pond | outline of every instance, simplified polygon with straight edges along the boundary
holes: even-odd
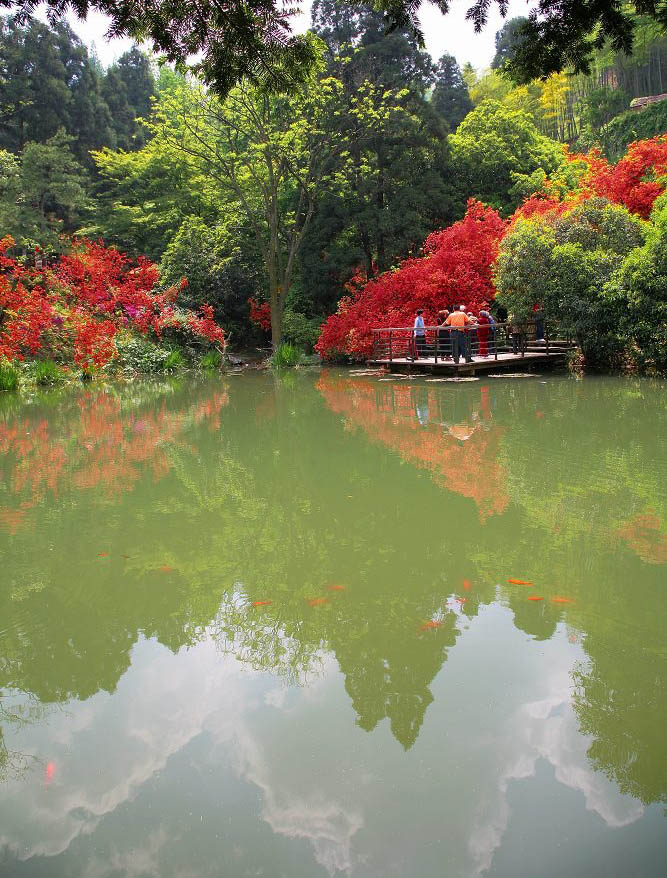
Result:
[[[663,876],[666,855],[667,717],[665,690],[667,417],[664,384],[643,380],[546,376],[461,382],[390,378],[341,369],[276,375],[259,373],[97,386],[0,399],[0,876],[57,878],[403,876],[528,876]]]

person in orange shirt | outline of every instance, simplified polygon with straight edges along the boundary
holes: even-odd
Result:
[[[464,356],[467,363],[472,361],[467,343],[466,332],[466,326],[471,322],[465,311],[465,306],[461,305],[458,311],[452,312],[447,318],[445,323],[452,327],[451,339],[452,343],[452,351],[455,363],[458,364],[461,352]]]

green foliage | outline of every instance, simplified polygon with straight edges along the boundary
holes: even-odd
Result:
[[[564,163],[561,149],[555,142],[541,135],[528,115],[522,111],[511,109],[497,101],[486,100],[466,116],[454,135],[450,137],[454,174],[462,200],[473,196],[506,214],[517,208],[522,195],[513,188],[522,178],[539,170],[548,175]]]
[[[303,355],[301,350],[295,346],[287,342],[283,342],[278,349],[274,353],[271,362],[274,368],[279,369],[297,366],[301,362]]]
[[[179,294],[178,303],[196,311],[205,302],[213,307],[216,321],[234,336],[243,336],[251,330],[248,321],[248,299],[256,295],[263,286],[263,277],[260,269],[261,257],[255,241],[240,224],[241,219],[232,208],[220,215],[216,223],[206,222],[199,216],[187,216],[165,250],[160,266],[162,279],[166,285],[178,284],[183,276],[187,278],[187,285]]]
[[[319,336],[322,322],[322,318],[315,318],[309,319],[302,313],[292,310],[288,307],[285,311],[283,319],[283,334],[286,341],[309,354],[313,352],[314,346]]]
[[[30,379],[40,386],[63,384],[67,374],[54,362],[50,360],[45,361],[35,361],[29,365],[28,372]]]
[[[0,358],[0,391],[14,391],[18,388],[20,373],[17,367],[9,361]]]
[[[467,85],[464,79],[460,68],[454,56],[446,54],[440,58],[437,66],[436,81],[431,100],[434,109],[442,115],[447,123],[450,131],[455,131],[460,123],[473,108]]]
[[[71,152],[72,139],[62,130],[42,144],[31,142],[24,147],[20,163],[7,152],[0,153],[0,219],[4,232],[12,234],[19,246],[31,247],[38,243],[43,249],[61,249],[59,236],[62,231],[73,231],[87,203],[86,190],[86,174]]]
[[[593,368],[616,365],[626,346],[621,330],[622,302],[604,292],[604,284],[613,278],[625,258],[643,243],[647,225],[620,206],[595,197],[573,208],[560,217],[552,216],[518,220],[502,241],[495,269],[495,278],[498,291],[497,301],[516,317],[531,317],[534,303],[540,303],[549,319],[574,333],[580,343],[588,365]]]
[[[667,199],[663,196],[655,205],[644,245],[633,250],[624,261],[620,269],[605,287],[605,296],[620,307],[620,328],[623,335],[634,343],[632,355],[640,367],[654,369],[663,374],[667,374]]]
[[[519,45],[523,42],[524,37],[522,31],[529,20],[524,16],[518,16],[505,21],[501,29],[495,33],[495,47],[496,51],[493,59],[491,63],[491,68],[495,70],[502,70],[508,61],[510,61]]]
[[[647,139],[663,133],[667,130],[667,100],[654,103],[641,110],[629,110],[617,116],[609,122],[604,132],[599,135],[598,139],[606,156],[612,161],[617,161],[627,150],[628,145],[636,140]],[[580,144],[585,148],[587,144]],[[581,147],[578,141],[577,148]]]
[[[154,79],[148,57],[134,46],[104,73],[65,21],[59,21],[51,25],[33,20],[22,26],[16,18],[2,18],[0,22],[0,110],[3,122],[0,132],[0,147],[19,154],[28,142],[45,143],[62,129],[73,138],[71,148],[78,161],[91,169],[90,150],[108,146],[134,150],[145,142],[145,132],[136,124],[136,117],[149,113],[151,95],[154,91]]]
[[[167,350],[162,369],[166,372],[173,372],[182,369],[185,365],[185,359],[181,351],[177,349]]]
[[[116,344],[118,352],[117,363],[119,370],[127,374],[137,373],[150,374],[165,372],[165,363],[170,351],[144,336],[125,331],[120,333],[116,337]]]
[[[583,125],[595,131],[602,131],[614,117],[626,110],[630,102],[628,95],[621,89],[604,86],[592,90],[585,95],[578,104],[578,109]]]
[[[199,364],[202,369],[209,371],[214,371],[220,369],[222,362],[222,356],[218,350],[212,350],[202,355]]]
[[[344,285],[360,268],[368,277],[397,263],[419,244],[433,228],[445,225],[463,211],[463,204],[454,200],[446,132],[464,112],[453,97],[449,102],[443,90],[451,86],[459,97],[467,91],[457,67],[441,68],[443,106],[425,96],[436,80],[436,68],[408,31],[400,27],[388,34],[382,16],[369,5],[350,6],[329,0],[317,0],[312,9],[313,28],[327,45],[327,70],[343,84],[342,106],[334,106],[327,123],[341,150],[331,161],[331,169],[319,189],[313,221],[305,237],[300,260],[301,293],[293,308],[309,316],[333,312]]]

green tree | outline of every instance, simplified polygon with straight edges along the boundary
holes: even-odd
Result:
[[[518,45],[522,43],[525,37],[522,30],[529,21],[525,16],[519,16],[506,21],[501,29],[496,32],[495,39],[495,54],[490,67],[495,70],[502,70],[506,64],[513,56]]]
[[[216,320],[223,326],[234,344],[248,332],[248,299],[264,292],[264,282],[261,270],[261,254],[257,252],[257,245],[241,224],[242,217],[229,214],[214,225],[198,216],[186,217],[165,251],[160,266],[163,281],[168,285],[177,284],[183,276],[187,278],[187,287],[179,293],[179,303],[196,311],[203,302],[213,306]]]
[[[198,86],[183,83],[179,91],[163,96],[149,125],[160,148],[191,161],[202,177],[215,186],[218,203],[231,204],[242,213],[254,235],[262,255],[271,310],[273,344],[276,349],[281,341],[283,312],[295,275],[299,251],[314,211],[317,192],[330,168],[332,156],[341,151],[342,144],[333,144],[328,123],[332,118],[332,108],[340,100],[341,83],[332,78],[313,78],[290,97],[276,98],[246,82],[233,89],[224,102]],[[367,110],[362,96],[358,99],[356,112],[361,115]]]
[[[528,220],[520,218],[501,243],[496,269],[497,301],[518,317],[531,317],[534,303],[541,303],[548,318],[574,333],[590,367],[607,367],[615,362],[625,348],[620,322],[625,302],[608,294],[604,289],[606,281],[611,281],[627,256],[643,244],[647,225],[622,207],[598,198],[591,198],[560,216],[554,214]]]
[[[445,54],[439,60],[436,73],[436,83],[431,99],[433,107],[441,114],[446,121],[451,131],[455,131],[459,124],[474,107],[469,95],[468,88],[456,59],[451,55]]]
[[[23,151],[19,170],[18,163],[12,163],[5,151],[2,169],[2,194],[0,198],[0,209],[5,233],[11,234],[20,246],[40,245],[43,249],[61,250],[60,233],[74,231],[87,204],[85,171],[72,154],[70,147],[72,140],[62,130],[43,144],[28,143]]]
[[[147,137],[147,129],[136,122],[137,118],[147,118],[151,110],[151,99],[155,93],[155,82],[148,57],[135,46],[119,58],[117,62],[107,70],[102,83],[102,93],[110,110],[115,136],[115,146],[120,149],[129,150],[139,149],[146,144]]]
[[[20,152],[29,141],[44,142],[61,128],[69,129],[69,111],[72,100],[71,85],[82,75],[85,58],[85,50],[65,23],[60,23],[53,29],[40,22],[32,22],[25,28],[18,26],[15,20],[3,17],[0,21],[0,110],[2,123],[0,146],[15,152]]]
[[[521,185],[522,180],[538,171],[548,174],[563,163],[561,147],[555,142],[541,135],[530,118],[525,112],[507,107],[497,101],[486,100],[468,114],[450,140],[453,168],[461,198],[475,197],[508,214],[517,207],[523,193]]]
[[[620,331],[633,343],[633,355],[642,367],[654,369],[662,373],[667,373],[667,199],[663,196],[655,204],[644,245],[630,252],[617,273],[610,281],[604,294],[621,305]]]
[[[329,313],[335,307],[344,284],[359,267],[369,276],[376,270],[390,267],[418,246],[432,228],[448,222],[457,211],[452,201],[445,122],[425,96],[434,82],[435,69],[428,55],[420,49],[411,32],[399,28],[388,34],[381,15],[370,6],[353,6],[327,0],[317,0],[312,9],[313,29],[327,43],[329,71],[343,83],[346,110],[330,124],[343,146],[328,184],[322,188],[310,230],[304,242],[300,267],[301,283],[297,307],[309,314]],[[357,111],[357,96],[364,94],[365,110],[361,116]]]

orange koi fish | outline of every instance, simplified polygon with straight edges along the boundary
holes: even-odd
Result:
[[[159,570],[162,572],[168,573],[169,572],[173,572],[175,568],[165,564],[165,565],[160,566]]]
[[[551,599],[552,602],[564,604],[572,603],[573,599],[567,597],[557,596],[553,596]]]
[[[511,578],[506,581],[511,584],[526,586],[532,586],[532,581],[527,581],[520,579],[515,578]]]
[[[338,584],[335,584],[327,586],[328,590],[335,591],[344,591],[346,590],[346,586]]]
[[[420,630],[425,631],[425,630],[436,629],[442,627],[443,623],[440,621],[434,620],[430,620],[420,626]]]
[[[55,774],[56,767],[54,762],[48,762],[46,766],[45,773],[45,785],[48,786],[53,779]]]
[[[319,597],[317,598],[309,599],[308,602],[309,606],[314,607],[322,606],[329,603],[329,599],[325,597]]]
[[[271,600],[260,600],[252,602],[252,607],[258,607],[272,604],[274,602]]]
[[[109,557],[109,553],[107,552],[100,552],[99,554],[98,552],[98,557]]]
[[[578,640],[576,635],[572,634],[573,635],[570,635],[568,639],[570,643],[576,643],[577,641]]]
[[[535,412],[536,418],[540,419],[544,418],[544,414],[542,411],[538,410]]]
[[[463,597],[456,597],[455,600],[461,604],[467,602],[467,598]]]
[[[529,597],[528,595],[528,600],[533,601],[543,601],[544,597],[536,595],[530,595]]]
[[[463,581],[463,588],[467,591],[471,589],[472,584],[469,580],[465,579]]]

